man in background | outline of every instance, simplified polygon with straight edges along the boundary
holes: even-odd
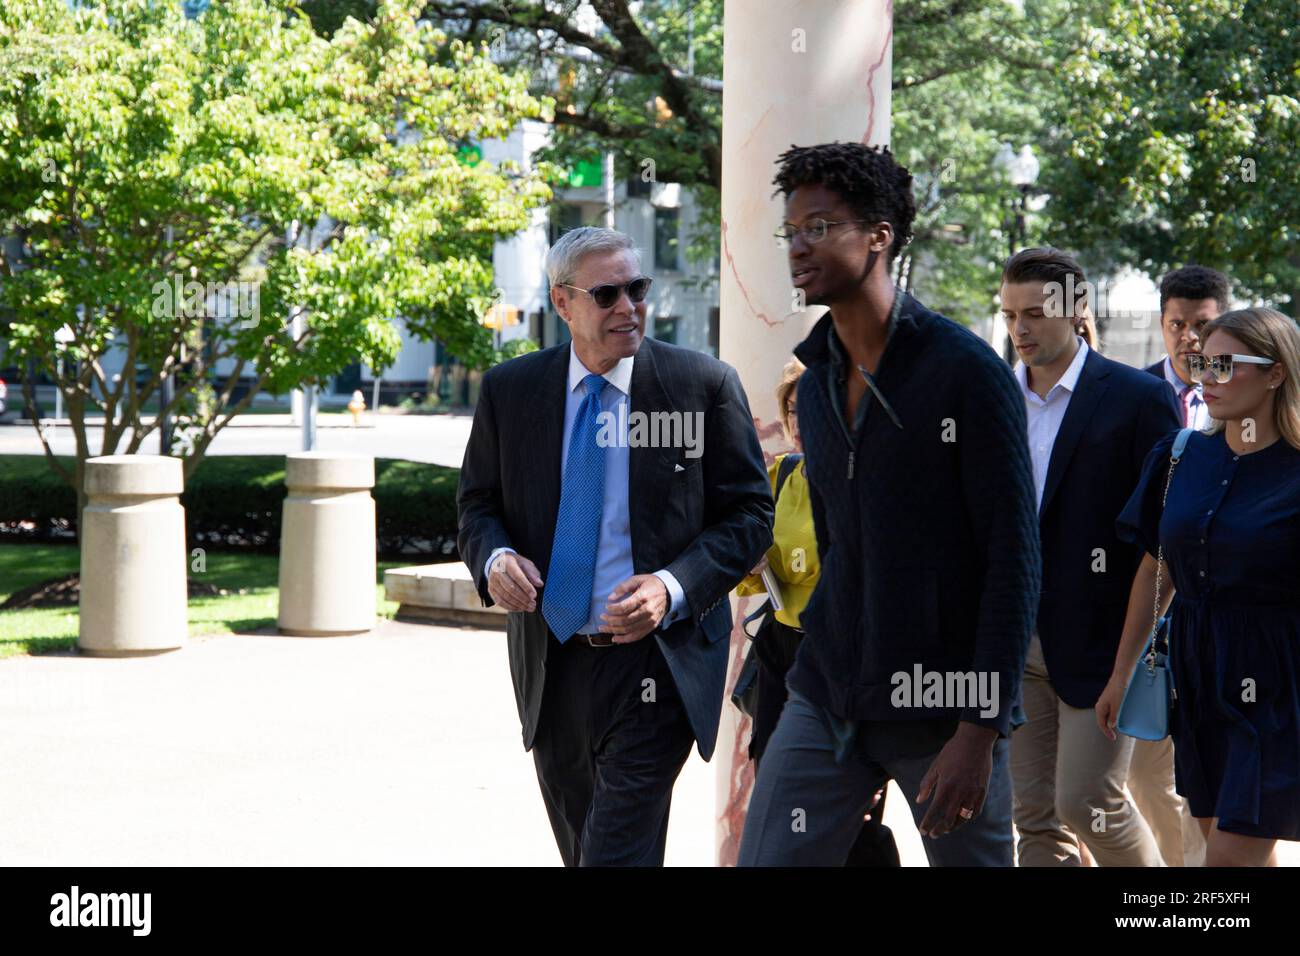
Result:
[[[1185,427],[1204,428],[1209,422],[1208,409],[1201,394],[1201,383],[1194,380],[1188,368],[1186,355],[1201,350],[1201,332],[1206,324],[1228,308],[1229,296],[1228,280],[1224,274],[1208,267],[1192,265],[1181,268],[1166,275],[1160,285],[1161,330],[1166,352],[1165,357],[1146,368],[1147,372],[1168,382],[1177,396]]]

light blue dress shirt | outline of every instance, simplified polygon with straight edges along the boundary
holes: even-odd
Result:
[[[609,385],[601,391],[602,412],[612,415],[610,427],[617,430],[620,422],[625,426],[616,443],[605,448],[604,493],[590,614],[587,622],[577,633],[598,633],[607,630],[602,618],[610,594],[618,584],[635,574],[630,535],[629,478],[630,454],[626,439],[627,414],[619,414],[619,406],[628,406],[634,356],[622,359],[603,376]],[[561,454],[561,469],[566,466],[573,423],[587,393],[582,380],[591,373],[577,356],[575,347],[571,344]],[[684,591],[673,574],[665,569],[654,572],[664,583],[670,598],[669,608],[660,624],[662,630],[687,615]],[[486,573],[490,575],[493,563],[500,554],[515,549],[504,547],[493,550],[486,564]]]

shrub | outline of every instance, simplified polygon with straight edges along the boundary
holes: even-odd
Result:
[[[284,496],[284,456],[208,456],[199,464],[182,494],[189,544],[196,546],[278,552]],[[389,556],[435,555],[454,558],[457,525],[456,496],[458,469],[404,460],[376,458],[376,486],[377,552]],[[0,455],[0,530],[17,533],[21,522],[29,524],[28,534],[51,536],[75,530],[76,496],[40,456]],[[65,467],[73,467],[73,459],[60,458]]]
[[[38,536],[47,536],[74,529],[76,515],[76,494],[68,484],[52,470],[43,455],[0,455],[0,527],[24,522],[35,526],[32,533]],[[75,463],[71,457],[59,456],[62,465],[71,470]]]

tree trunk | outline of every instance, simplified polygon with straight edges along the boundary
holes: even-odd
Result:
[[[83,514],[87,501],[87,496],[84,489],[85,460],[78,456],[75,463],[74,477],[77,502],[75,536],[79,547],[82,539]]]

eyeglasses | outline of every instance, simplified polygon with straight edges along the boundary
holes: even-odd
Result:
[[[589,289],[585,289],[566,283],[558,283],[558,285],[581,291],[591,296],[598,307],[605,309],[612,307],[619,299],[625,289],[632,303],[640,303],[646,298],[652,282],[652,277],[639,276],[624,284],[602,284]]]
[[[789,223],[785,223],[774,233],[775,237],[786,242],[791,242],[796,235],[802,235],[805,241],[811,244],[821,243],[826,237],[830,226],[844,224],[870,222],[874,220],[866,219],[842,220],[838,221],[815,218],[810,220],[801,227],[796,227]]]
[[[1224,384],[1231,380],[1234,372],[1234,363],[1239,363],[1266,366],[1276,364],[1275,360],[1256,356],[1237,354],[1225,354],[1210,356],[1199,353],[1187,353],[1186,358],[1190,372],[1194,380],[1200,380],[1207,370],[1212,374],[1216,383]]]

